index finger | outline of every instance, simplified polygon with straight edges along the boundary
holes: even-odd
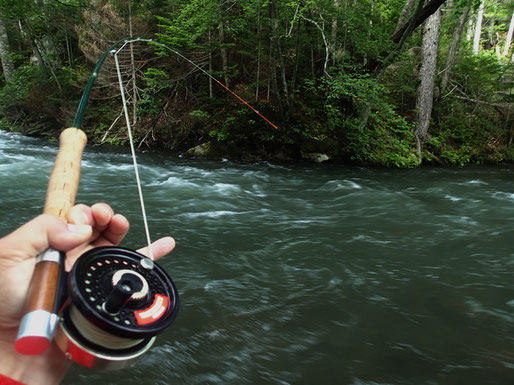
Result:
[[[94,226],[94,220],[91,208],[84,204],[77,204],[70,209],[68,213],[68,222],[72,224],[83,225],[87,225]]]
[[[100,231],[105,230],[109,226],[111,221],[114,216],[114,212],[112,208],[108,204],[104,203],[97,203],[91,206],[91,211],[92,217],[94,221],[94,227]]]
[[[130,226],[128,221],[123,215],[119,214],[115,214],[111,219],[107,227],[101,232],[99,237],[93,246],[110,246],[117,245],[121,242],[128,232]]]

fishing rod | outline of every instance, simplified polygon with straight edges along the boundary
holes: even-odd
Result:
[[[157,335],[172,323],[178,313],[179,301],[177,289],[166,271],[151,259],[135,251],[120,247],[96,247],[81,255],[68,274],[64,271],[65,252],[49,248],[37,257],[33,275],[30,283],[22,319],[14,347],[19,354],[34,355],[45,353],[53,340],[69,359],[89,368],[120,369],[131,365],[152,347]],[[65,129],[60,136],[58,153],[51,173],[43,212],[66,221],[70,209],[74,204],[80,177],[81,157],[87,141],[85,133],[80,129],[90,93],[101,66],[110,53],[128,39],[122,39],[114,44],[101,56],[90,77],[78,107],[73,127]],[[140,187],[134,151],[132,147],[139,192]],[[121,88],[125,108],[124,92]],[[151,247],[148,236],[150,256]],[[148,232],[145,218],[145,227]]]
[[[92,368],[117,369],[131,365],[153,345],[157,335],[172,323],[178,313],[179,299],[177,289],[168,274],[150,258],[129,249],[118,247],[99,247],[88,251],[79,258],[68,275],[64,269],[65,253],[50,248],[37,257],[34,271],[30,284],[23,316],[15,343],[15,348],[20,354],[33,355],[40,354],[47,350],[53,339],[68,358],[84,366]],[[50,178],[43,212],[66,221],[69,209],[74,205],[80,177],[80,163],[87,139],[81,128],[90,93],[102,65],[110,54],[115,60],[137,183],[149,251],[151,257],[151,246],[127,108],[117,54],[128,44],[141,41],[160,46],[184,59],[215,81],[272,126],[278,128],[246,101],[202,68],[183,55],[161,43],[149,39],[135,38],[125,38],[114,43],[99,59],[87,83],[78,107],[73,126],[64,130],[60,136],[59,149]]]

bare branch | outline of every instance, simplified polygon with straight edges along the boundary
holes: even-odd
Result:
[[[330,51],[329,50],[329,44],[325,35],[325,32],[323,28],[315,21],[307,18],[303,16],[301,16],[301,18],[315,25],[319,30],[322,36],[324,42],[325,48],[325,59],[323,67],[323,71],[325,75],[331,78],[327,71],[327,67],[329,58]]]

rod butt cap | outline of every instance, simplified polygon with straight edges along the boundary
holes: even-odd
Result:
[[[20,327],[14,346],[15,349],[18,353],[26,355],[35,355],[43,353],[48,349],[57,329],[58,321],[58,315],[42,310],[36,310],[26,314],[22,319]]]
[[[38,355],[44,353],[48,349],[50,345],[50,341],[48,338],[40,336],[26,336],[16,340],[14,347],[17,352],[24,355]]]

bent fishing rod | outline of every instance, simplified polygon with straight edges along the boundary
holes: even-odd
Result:
[[[131,365],[152,346],[157,336],[172,323],[178,313],[179,301],[177,289],[166,271],[151,259],[135,251],[120,247],[96,247],[81,255],[68,274],[64,271],[65,252],[49,248],[37,257],[18,334],[15,343],[15,350],[21,354],[35,355],[44,353],[53,341],[73,361],[89,368],[118,369]],[[110,53],[115,56],[125,112],[128,117],[117,57],[118,51],[114,49],[128,39],[123,39],[112,45],[100,58],[87,84],[79,105],[73,126],[64,130],[60,136],[58,153],[49,180],[43,213],[53,215],[66,221],[70,208],[74,205],[80,177],[81,157],[87,141],[85,133],[80,129],[90,92],[101,66]],[[149,245],[148,249],[151,257],[151,249],[130,128],[127,120],[137,182]]]
[[[119,247],[99,247],[88,251],[77,260],[69,274],[64,271],[65,252],[49,249],[38,256],[30,284],[22,320],[14,347],[20,354],[35,355],[43,353],[54,340],[69,359],[89,368],[118,369],[132,365],[153,345],[157,335],[170,325],[177,315],[179,300],[177,289],[168,274],[153,260],[135,251]],[[74,205],[80,177],[80,163],[87,140],[85,133],[80,129],[91,90],[103,63],[108,56],[112,55],[115,61],[137,184],[150,257],[152,250],[141,189],[125,94],[117,55],[127,44],[142,41],[159,46],[183,58],[212,79],[275,128],[274,124],[242,98],[202,68],[178,52],[162,44],[149,39],[135,38],[125,38],[114,43],[99,59],[87,83],[78,107],[73,126],[64,130],[60,136],[59,149],[50,178],[43,212],[66,221],[70,208]]]
[[[50,178],[43,212],[67,221],[68,212],[75,202],[80,176],[80,163],[87,140],[85,133],[80,129],[91,90],[103,63],[109,55],[114,56],[130,145],[150,258],[131,250],[119,247],[99,247],[88,251],[77,260],[69,274],[64,271],[65,252],[49,249],[38,256],[29,289],[23,317],[15,344],[15,350],[22,354],[33,355],[44,353],[54,340],[68,358],[84,366],[92,368],[117,369],[131,365],[152,346],[157,335],[170,325],[177,315],[179,301],[177,289],[168,274],[153,261],[151,244],[127,107],[118,58],[118,53],[131,43],[142,41],[159,46],[183,58],[216,82],[273,127],[278,128],[274,124],[242,98],[202,68],[183,55],[165,45],[149,39],[135,38],[125,38],[114,43],[99,59],[87,83],[78,107],[73,126],[64,130],[60,135],[58,152]]]

